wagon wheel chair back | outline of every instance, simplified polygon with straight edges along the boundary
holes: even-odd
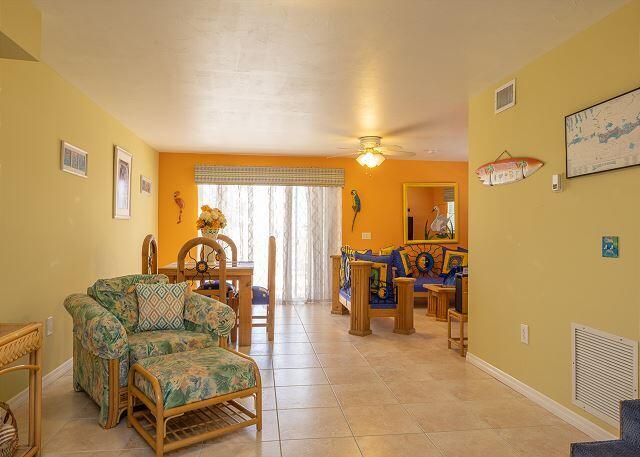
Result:
[[[197,286],[194,291],[206,296],[213,297],[219,301],[226,304],[227,300],[227,284],[226,279],[227,257],[225,251],[219,243],[209,238],[203,237],[198,237],[188,241],[183,245],[178,254],[177,265],[177,282],[183,282],[188,279],[193,286]],[[215,280],[219,281],[220,285],[218,289],[207,289],[203,288],[204,285]],[[194,255],[194,248],[203,247],[199,254]],[[210,249],[203,249],[207,247]]]

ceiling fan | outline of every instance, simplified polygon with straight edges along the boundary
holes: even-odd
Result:
[[[359,148],[338,148],[341,149],[350,149],[351,152],[335,155],[330,157],[338,157],[353,156],[360,165],[370,168],[376,167],[383,163],[387,156],[400,157],[413,157],[416,153],[403,150],[401,146],[395,145],[382,145],[382,137],[378,136],[364,136],[359,138]]]

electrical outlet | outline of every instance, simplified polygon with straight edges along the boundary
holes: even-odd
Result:
[[[362,234],[361,238],[364,240],[370,240],[371,238],[371,232],[362,232]]]
[[[46,336],[49,336],[53,334],[54,330],[54,320],[53,316],[49,316],[46,320],[45,326]]]
[[[525,344],[529,344],[529,327],[527,324],[521,323],[520,326],[520,335],[521,343]]]

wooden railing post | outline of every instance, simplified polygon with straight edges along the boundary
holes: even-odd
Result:
[[[351,292],[351,311],[350,328],[349,333],[357,336],[365,336],[371,334],[369,312],[370,278],[372,262],[368,261],[349,261],[350,270]]]
[[[395,279],[393,281],[397,287],[398,294],[397,299],[397,312],[394,321],[394,333],[405,334],[411,334],[415,332],[413,319],[414,303],[414,287],[415,279],[406,277],[393,278]]]
[[[346,310],[339,300],[340,282],[341,255],[331,255],[331,268],[332,272],[331,276],[332,280],[331,303],[331,314],[339,314],[341,315],[346,313]]]

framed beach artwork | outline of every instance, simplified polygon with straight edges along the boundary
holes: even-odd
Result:
[[[86,178],[88,171],[88,153],[85,151],[64,141],[61,141],[61,159],[60,157],[62,171]]]
[[[131,217],[131,185],[132,163],[132,155],[120,147],[114,146],[114,162],[113,217],[119,219],[127,219]]]
[[[566,171],[567,178],[571,178],[640,165],[640,88],[638,88],[569,115],[565,117]]]
[[[152,183],[150,179],[142,175],[140,175],[140,192],[143,194],[150,195],[151,193],[151,189]]]

